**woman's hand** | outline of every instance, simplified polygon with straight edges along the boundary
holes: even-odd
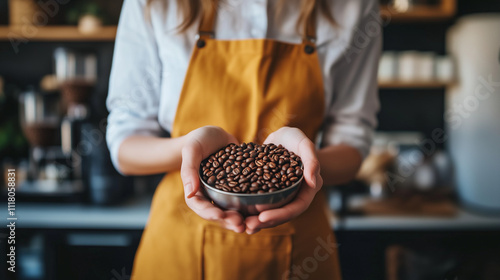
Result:
[[[302,131],[296,128],[284,127],[268,135],[264,143],[269,143],[280,144],[289,150],[300,156],[302,160],[304,168],[304,179],[299,192],[294,200],[288,204],[280,208],[263,211],[257,216],[250,216],[245,219],[246,231],[249,235],[258,232],[260,229],[274,227],[289,221],[303,213],[309,207],[317,192],[321,189],[323,182],[320,172],[320,165],[316,155],[315,146]]]
[[[214,152],[230,143],[238,143],[236,138],[219,127],[211,126],[206,126],[195,130],[186,135],[185,142],[182,149],[182,153],[181,176],[185,193],[185,200],[188,206],[197,214],[204,219],[214,221],[219,221],[221,225],[227,229],[240,233],[245,231],[244,219],[237,211],[225,211],[213,205],[210,200],[206,198],[200,190],[199,170],[201,161]]]

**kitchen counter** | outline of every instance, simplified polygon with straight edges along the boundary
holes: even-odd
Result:
[[[18,219],[16,225],[19,228],[50,229],[89,229],[122,230],[142,230],[146,224],[150,207],[151,195],[129,200],[121,205],[111,206],[99,206],[83,204],[53,203],[37,203],[17,202],[16,207],[16,215]],[[500,230],[500,217],[487,217],[460,209],[456,217],[450,218],[420,217],[397,217],[349,216],[340,220],[332,216],[332,228],[336,230],[452,230]],[[7,203],[0,203],[1,214],[0,218],[6,222],[7,216]]]
[[[488,217],[473,213],[460,209],[455,217],[448,218],[446,217],[393,217],[371,216],[349,217],[340,220],[332,221],[334,230],[356,230],[360,231],[375,230],[413,230],[420,231],[431,230],[435,231],[442,230],[454,231],[483,230],[500,230],[500,217]]]
[[[500,230],[500,216],[493,217],[471,212],[462,208],[458,208],[456,216],[450,217],[413,216],[348,216],[342,219],[331,219],[334,230],[357,230],[361,231],[366,230],[414,230],[418,231],[433,230],[450,230],[454,231],[465,230]],[[369,200],[369,196],[364,195],[352,196],[349,202],[349,208],[359,207]]]
[[[62,203],[36,203],[20,202],[16,203],[16,215],[17,219],[16,226],[20,228],[53,229],[97,229],[120,230],[143,230],[147,221],[152,197],[149,195],[130,200],[122,204],[114,206],[99,206],[86,204]],[[1,203],[1,216],[2,220],[7,220],[7,204]]]

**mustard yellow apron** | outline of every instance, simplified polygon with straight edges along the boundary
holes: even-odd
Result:
[[[241,141],[263,142],[269,134],[283,126],[299,127],[311,140],[315,137],[323,121],[324,99],[322,76],[314,43],[315,31],[315,16],[313,11],[306,21],[305,38],[301,44],[291,44],[265,39],[254,39],[229,41],[213,39],[213,28],[216,12],[215,8],[205,12],[200,25],[200,36],[194,49],[181,94],[171,136],[176,137],[182,136],[197,128],[208,125],[220,126]],[[221,228],[217,223],[203,220],[188,208],[184,199],[183,187],[179,172],[173,172],[166,175],[157,188],[152,204],[149,221],[144,233],[135,259],[132,279],[183,279],[227,280],[262,279],[305,279],[316,280],[341,279],[334,237],[325,213],[325,200],[322,191],[318,194],[308,210],[294,220],[274,228],[262,230],[254,235],[240,234]]]

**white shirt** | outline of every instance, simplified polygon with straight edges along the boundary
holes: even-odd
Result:
[[[177,13],[176,0],[153,1],[148,18],[145,6],[146,0],[124,0],[116,39],[107,106],[110,113],[108,119],[107,140],[114,166],[118,169],[118,148],[125,138],[134,134],[159,136],[163,130],[171,131],[181,90],[198,28],[198,22],[184,33],[178,33],[176,28],[181,19]],[[381,47],[382,26],[380,22],[378,0],[332,0],[330,6],[337,26],[332,26],[323,16],[318,16],[317,31],[317,50],[324,81],[325,119],[321,139],[321,146],[344,144],[357,148],[363,156],[367,156],[377,122],[376,115],[379,108],[377,84],[377,70]],[[254,38],[268,38],[293,43],[301,43],[301,36],[296,29],[300,0],[289,0],[280,20],[274,18],[274,6],[277,0],[224,0],[219,7],[215,29],[216,39],[232,40]],[[168,9],[164,9],[164,1],[168,1]]]

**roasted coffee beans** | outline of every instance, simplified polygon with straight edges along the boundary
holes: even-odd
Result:
[[[300,180],[303,174],[302,163],[299,156],[288,150],[281,145],[270,144],[260,145],[253,143],[243,143],[239,145],[230,144],[203,160],[200,167],[200,173],[203,180],[209,185],[226,192],[259,194],[268,192],[272,192],[292,186],[296,182]]]

